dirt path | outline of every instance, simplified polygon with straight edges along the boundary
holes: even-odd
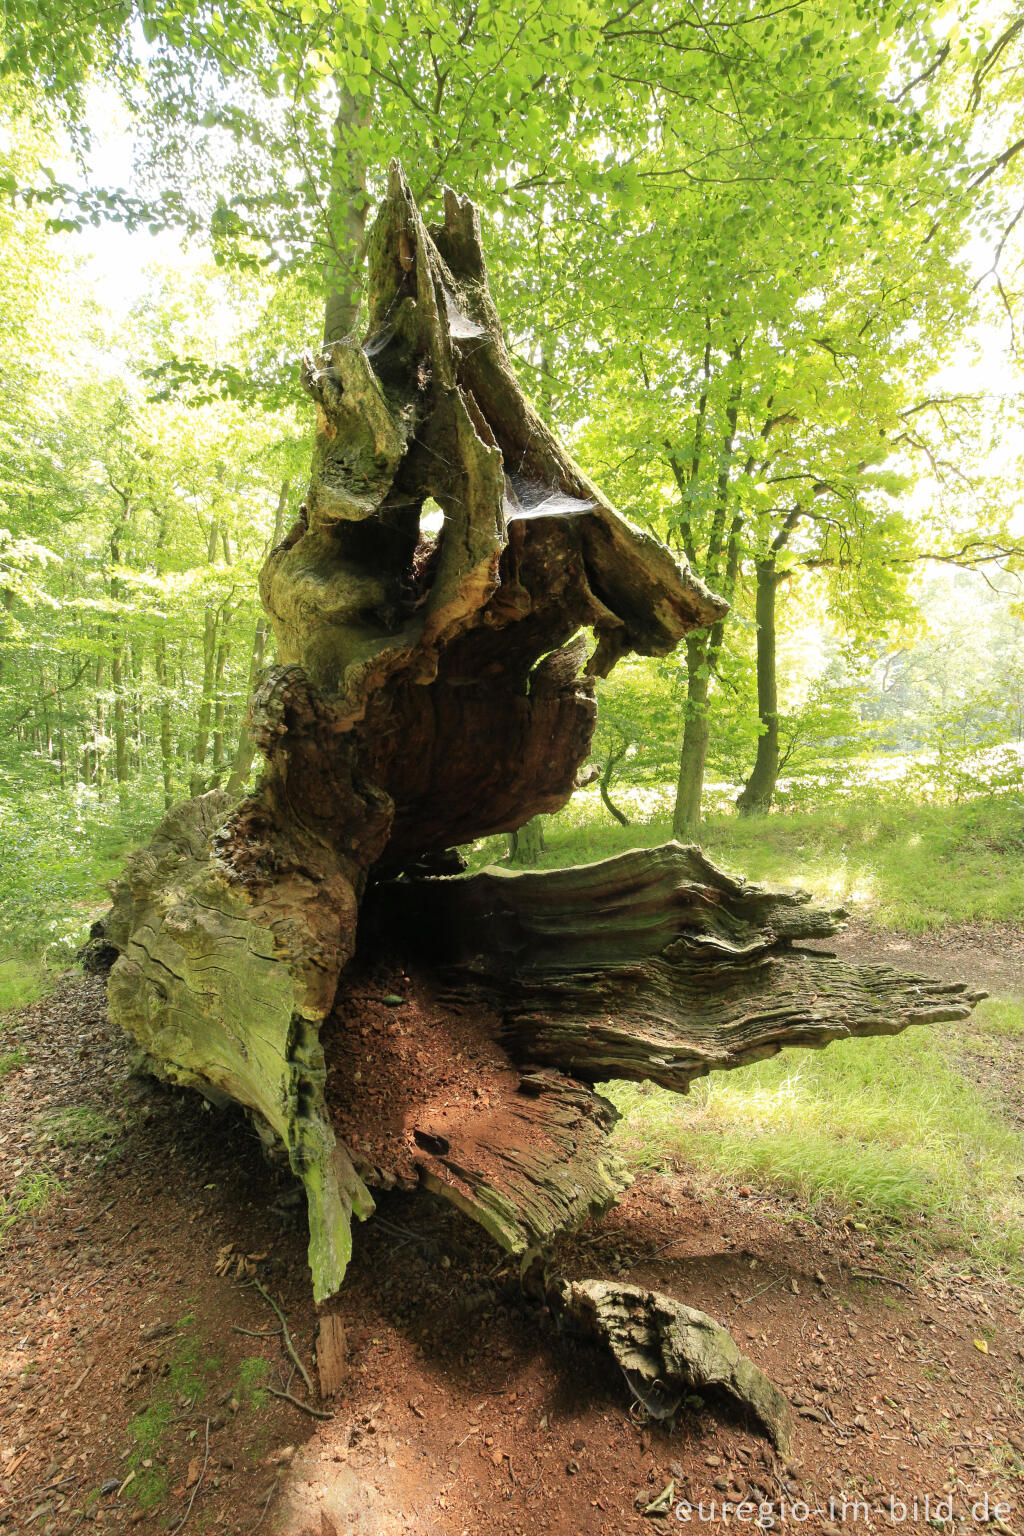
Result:
[[[26,1056],[0,1083],[0,1194],[42,1199],[50,1182],[48,1203],[15,1221],[0,1242],[0,1536],[88,1531],[92,1526],[159,1532],[485,1536],[609,1536],[686,1526],[717,1531],[755,1523],[817,1532],[892,1529],[879,1507],[896,1498],[896,1524],[926,1530],[923,1499],[954,1498],[957,1530],[977,1529],[972,1504],[1006,1502],[995,1528],[1023,1533],[1024,1373],[1019,1296],[998,1281],[914,1275],[908,1256],[845,1224],[814,1219],[791,1202],[754,1191],[696,1192],[685,1177],[643,1179],[605,1220],[566,1244],[560,1259],[570,1275],[621,1275],[675,1294],[723,1319],[752,1358],[788,1389],[798,1415],[797,1445],[785,1460],[718,1404],[686,1410],[672,1433],[630,1415],[628,1391],[599,1361],[521,1304],[513,1275],[485,1236],[424,1196],[389,1196],[360,1238],[341,1304],[350,1350],[348,1379],[329,1420],[315,1419],[274,1393],[305,1391],[274,1330],[277,1318],[247,1278],[250,1268],[284,1308],[299,1352],[311,1370],[315,1321],[304,1258],[303,1214],[290,1175],[269,1168],[242,1120],[208,1110],[192,1095],[131,1080],[128,1044],[106,1024],[101,984],[73,976],[50,998],[18,1015],[0,1053],[20,1045]],[[691,1521],[642,1513],[668,1485],[694,1505]],[[961,933],[958,946],[932,946],[944,974],[978,960]],[[989,959],[990,977],[1020,975],[1021,944]],[[930,964],[930,946],[884,954],[910,969]],[[722,1502],[746,1500],[750,1509],[722,1520]]]
[[[955,924],[927,933],[910,933],[876,929],[854,918],[844,932],[829,942],[829,947],[844,958],[865,961],[875,960],[929,976],[960,979],[987,990],[994,996],[1024,998],[1024,927],[1011,924]]]

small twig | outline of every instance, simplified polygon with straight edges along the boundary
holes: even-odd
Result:
[[[282,1332],[281,1328],[268,1331],[260,1331],[252,1330],[236,1325],[232,1325],[232,1331],[252,1337],[263,1338],[267,1338],[280,1337]]]
[[[207,1416],[205,1424],[205,1448],[203,1465],[182,1518],[176,1525],[172,1527],[169,1536],[175,1536],[182,1529],[189,1518],[197,1495],[205,1477],[209,1459],[209,1442],[210,1420]]]
[[[273,1395],[287,1401],[304,1412],[318,1419],[327,1420],[333,1419],[334,1415],[330,1412],[318,1409],[307,1403],[293,1396],[290,1392],[283,1391],[267,1383],[266,1390]]]
[[[877,1270],[849,1270],[851,1277],[865,1279],[875,1279],[895,1286],[911,1294],[915,1294],[914,1287],[893,1276]]]
[[[12,1505],[23,1504],[39,1498],[44,1494],[62,1487],[70,1483],[76,1485],[77,1481],[72,1475],[56,1481],[31,1489],[27,1493],[12,1501]]]
[[[687,1239],[680,1237],[646,1255],[645,1254],[645,1261],[650,1262],[668,1251],[673,1247]]]
[[[782,1282],[783,1277],[779,1276],[739,1303],[739,1306],[744,1307]]]
[[[315,1395],[314,1389],[309,1375],[291,1339],[285,1315],[279,1305],[260,1283],[258,1279],[253,1278],[252,1284],[272,1307],[280,1321],[282,1336],[286,1347],[301,1375],[311,1397]]]
[[[252,1528],[254,1532],[261,1524],[265,1517],[275,1490],[275,1485],[272,1484],[265,1500],[259,1517]]]

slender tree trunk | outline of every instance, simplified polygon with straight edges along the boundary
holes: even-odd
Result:
[[[754,767],[737,801],[738,808],[743,815],[765,814],[770,810],[777,786],[780,754],[777,679],[776,601],[778,578],[776,558],[772,556],[757,562],[756,575],[757,676],[758,708],[761,726]]]
[[[165,808],[170,808],[174,802],[173,785],[173,743],[170,700],[166,669],[166,640],[161,634],[155,642],[154,657],[154,669],[160,694],[159,711],[159,735],[161,770]]]
[[[362,100],[353,96],[339,83],[341,98],[335,124],[330,183],[326,211],[326,254],[324,264],[324,278],[326,295],[324,333],[325,345],[345,337],[355,326],[359,305],[368,206],[365,173],[365,154],[359,139],[369,126],[369,109]]]
[[[9,588],[0,588],[0,604],[4,613],[10,615],[13,610],[13,604],[14,598],[13,591]],[[0,652],[0,681],[3,680],[5,673],[5,658],[2,652]]]
[[[105,728],[104,702],[101,694],[97,692],[95,703],[94,736],[95,766],[94,782],[102,795],[105,779],[104,742]],[[97,660],[95,681],[97,690],[101,689],[103,682],[103,660]]]
[[[673,835],[684,841],[697,841],[701,817],[701,805],[710,733],[709,702],[710,678],[718,660],[724,638],[727,615],[720,616],[707,633],[692,633],[686,639],[687,675],[687,702],[673,819]],[[744,523],[743,510],[735,510],[730,520],[731,475],[742,394],[742,377],[735,377],[725,414],[725,427],[717,465],[715,506],[708,541],[703,577],[731,604],[736,589],[741,557],[740,538]],[[692,563],[695,550],[688,518],[684,518],[684,546]],[[731,350],[731,360],[738,366],[742,356],[742,342],[736,342]],[[706,393],[701,400],[698,424],[703,442]],[[684,491],[699,472],[699,453],[694,459],[690,482],[679,482]],[[710,356],[705,352],[705,381]]]
[[[203,791],[203,771],[206,761],[209,743],[217,649],[218,616],[215,609],[208,608],[204,615],[203,648],[203,672],[202,697],[199,708],[192,755],[193,770],[190,781],[190,792],[194,797]]]
[[[686,713],[673,820],[673,835],[683,841],[696,841],[701,818],[701,804],[710,732],[708,712],[709,675],[709,645],[707,637],[693,636],[686,639],[687,681]]]
[[[512,864],[522,866],[533,866],[546,848],[543,823],[540,817],[535,817],[515,831],[509,834],[508,861]]]
[[[123,659],[123,649],[119,640],[115,640],[111,657],[111,679],[114,697],[115,778],[119,786],[123,786],[129,778],[124,695]]]
[[[224,743],[226,702],[224,694],[224,676],[231,649],[230,641],[225,637],[229,621],[229,615],[226,610],[223,619],[222,638],[218,647],[214,681],[215,701],[213,715],[213,731],[210,787],[220,787],[225,763]]]
[[[216,666],[219,611],[209,602],[204,610],[203,645],[203,685],[192,755],[193,771],[190,780],[190,792],[194,797],[203,791],[203,772],[209,744]],[[208,562],[211,566],[215,561],[220,534],[218,518],[214,517],[209,534]]]
[[[244,719],[241,727],[235,755],[226,785],[227,792],[235,796],[240,795],[249,776],[255,751],[255,747],[249,728],[248,719]],[[248,697],[252,696],[263,667],[269,630],[267,615],[262,613],[255,628],[248,683]],[[275,522],[271,548],[276,547],[281,541],[285,516],[291,491],[290,478],[285,478],[282,483],[275,515]]]
[[[62,790],[66,788],[67,753],[61,665],[58,657],[56,669],[57,693],[56,697],[57,717],[57,734],[59,777],[59,783]]]
[[[624,827],[629,825],[628,817],[611,801],[609,790],[614,767],[619,759],[614,753],[609,752],[605,766],[599,779],[599,791],[601,799],[606,808],[615,820]]]

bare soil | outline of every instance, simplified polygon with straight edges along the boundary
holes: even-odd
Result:
[[[614,1211],[564,1244],[558,1260],[570,1276],[624,1276],[704,1308],[729,1326],[743,1349],[789,1392],[797,1418],[796,1444],[783,1459],[723,1403],[685,1410],[672,1429],[647,1423],[613,1368],[522,1299],[514,1270],[481,1231],[422,1191],[380,1194],[378,1217],[363,1228],[338,1309],[349,1345],[344,1389],[328,1406],[309,1396],[257,1280],[284,1310],[296,1351],[313,1379],[317,1320],[309,1289],[301,1192],[288,1172],[266,1163],[257,1136],[238,1114],[210,1110],[195,1095],[132,1078],[131,1044],[106,1022],[102,982],[69,975],[52,996],[13,1017],[3,1048],[23,1047],[27,1059],[0,1083],[0,1195],[10,1196],[43,1167],[59,1185],[39,1212],[22,1215],[0,1239],[0,1536],[121,1528],[142,1532],[271,1532],[283,1536],[442,1536],[615,1536],[682,1527],[729,1531],[745,1524],[828,1533],[834,1529],[976,1530],[987,1512],[991,1529],[1024,1533],[1024,1354],[1019,1293],[1003,1280],[913,1264],[905,1235],[885,1240],[762,1190],[704,1188],[688,1171],[642,1178]],[[934,951],[936,972],[978,979],[981,944],[964,937]],[[388,1040],[396,1071],[403,1070],[401,1024],[367,984],[366,1029]],[[910,970],[931,964],[934,946],[916,940],[890,957]],[[993,957],[1001,991],[1022,990],[1008,979],[1024,948]],[[856,933],[841,942],[886,959],[885,944]],[[643,1512],[672,1483],[667,1515]],[[689,1523],[672,1511],[681,1498],[694,1504]],[[428,1097],[441,1087],[424,1061]],[[330,1417],[314,1417],[280,1392]]]

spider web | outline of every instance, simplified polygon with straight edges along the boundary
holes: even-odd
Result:
[[[507,522],[554,516],[572,517],[582,515],[592,510],[595,504],[591,501],[573,497],[558,488],[541,482],[533,481],[522,475],[506,473],[503,501],[503,511]]]

